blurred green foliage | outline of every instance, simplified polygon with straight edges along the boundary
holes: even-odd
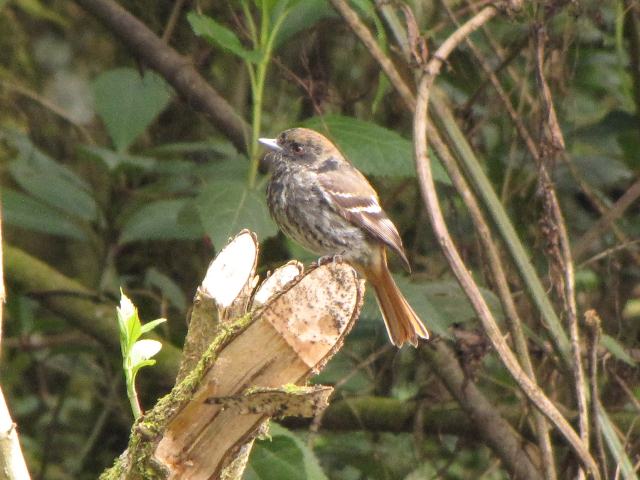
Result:
[[[510,377],[489,349],[464,294],[452,278],[432,236],[415,177],[411,139],[411,117],[370,56],[325,0],[201,2],[180,13],[168,42],[190,58],[237,112],[256,127],[245,151],[239,151],[163,79],[137,59],[74,2],[0,1],[0,154],[4,240],[31,253],[96,292],[96,301],[116,302],[121,285],[130,293],[146,318],[168,317],[160,329],[167,342],[182,345],[189,302],[212,256],[242,227],[255,231],[262,243],[260,274],[293,257],[310,259],[280,234],[268,214],[263,193],[267,176],[258,170],[260,155],[255,139],[301,124],[324,132],[374,182],[386,210],[398,226],[415,271],[411,278],[398,278],[403,291],[430,328],[455,347],[465,371],[501,412],[528,409]],[[42,292],[16,286],[9,277],[2,355],[2,382],[34,479],[93,479],[125,448],[131,421],[117,356],[43,304],[47,295],[75,296],[75,292]],[[571,239],[578,240],[600,215],[594,203],[610,208],[638,176],[640,141],[640,75],[634,70],[633,21],[625,2],[584,1],[563,6],[547,24],[547,74],[567,146],[566,157],[551,166]],[[481,438],[446,431],[419,433],[420,427],[379,433],[361,425],[309,433],[309,426],[285,420],[287,428],[272,424],[270,437],[256,442],[245,479],[330,479],[344,480],[507,478],[508,474]],[[541,276],[550,290],[536,168],[497,96],[470,50],[463,45],[452,57],[439,81]],[[640,270],[635,242],[623,248],[609,228],[578,262],[578,309],[596,308],[603,320],[598,383],[604,408],[612,415],[638,415],[640,340]],[[315,381],[338,385],[335,399],[372,395],[446,406],[452,399],[418,351],[390,349],[373,299],[368,298],[362,317],[343,348]],[[536,80],[534,46],[528,39],[541,7],[532,5],[513,17],[500,16],[472,37],[498,75],[522,121],[537,139],[544,128],[545,114]],[[435,155],[432,167],[452,233],[498,320],[504,320],[472,224]],[[526,302],[516,273],[509,271],[510,285],[528,331],[536,373],[546,391],[570,410],[574,408],[571,380],[552,357],[536,311]],[[454,28],[447,7],[463,19],[469,13],[465,2],[407,2],[430,45],[439,45]],[[378,2],[359,0],[351,3],[409,79],[413,74],[399,55],[394,28]],[[122,2],[156,32],[164,31],[173,2]],[[638,426],[628,421],[603,432],[622,450],[628,451],[636,463],[640,449]],[[640,232],[637,206],[633,204],[617,224],[632,242]],[[145,408],[166,392],[141,378],[140,396]],[[532,438],[526,421],[508,417],[525,438]],[[558,460],[565,460],[566,449],[558,445]]]

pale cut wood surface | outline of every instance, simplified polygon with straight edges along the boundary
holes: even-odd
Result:
[[[303,384],[337,349],[352,326],[361,306],[363,287],[350,265],[329,263],[310,271],[286,292],[259,308],[253,323],[221,351],[215,363],[206,374],[193,398],[171,421],[155,452],[155,457],[170,468],[171,478],[198,479],[218,478],[222,470],[233,457],[234,452],[252,438],[266,417],[264,413],[240,414],[234,409],[224,410],[222,406],[205,403],[208,398],[241,395],[248,389],[255,387],[279,387],[290,383]]]

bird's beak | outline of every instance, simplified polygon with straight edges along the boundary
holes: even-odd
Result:
[[[271,150],[276,151],[281,151],[282,147],[278,144],[276,139],[263,138],[259,138],[259,142],[263,145]]]

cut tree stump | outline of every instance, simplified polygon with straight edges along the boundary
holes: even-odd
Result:
[[[332,388],[322,386],[306,386],[306,381],[320,370],[337,351],[359,315],[364,295],[364,283],[347,263],[328,263],[305,272],[300,262],[290,262],[276,270],[256,289],[258,278],[255,274],[258,255],[258,245],[254,234],[244,230],[230,242],[212,262],[194,300],[182,363],[175,388],[134,425],[128,449],[101,478],[237,479],[241,478],[254,439],[260,432],[269,418],[291,415],[313,416],[326,407]]]

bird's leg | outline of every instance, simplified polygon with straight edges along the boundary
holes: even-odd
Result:
[[[331,262],[336,263],[341,263],[343,262],[343,258],[341,254],[334,254],[332,255],[326,255],[321,257],[315,262],[311,265],[317,266],[321,266]]]

